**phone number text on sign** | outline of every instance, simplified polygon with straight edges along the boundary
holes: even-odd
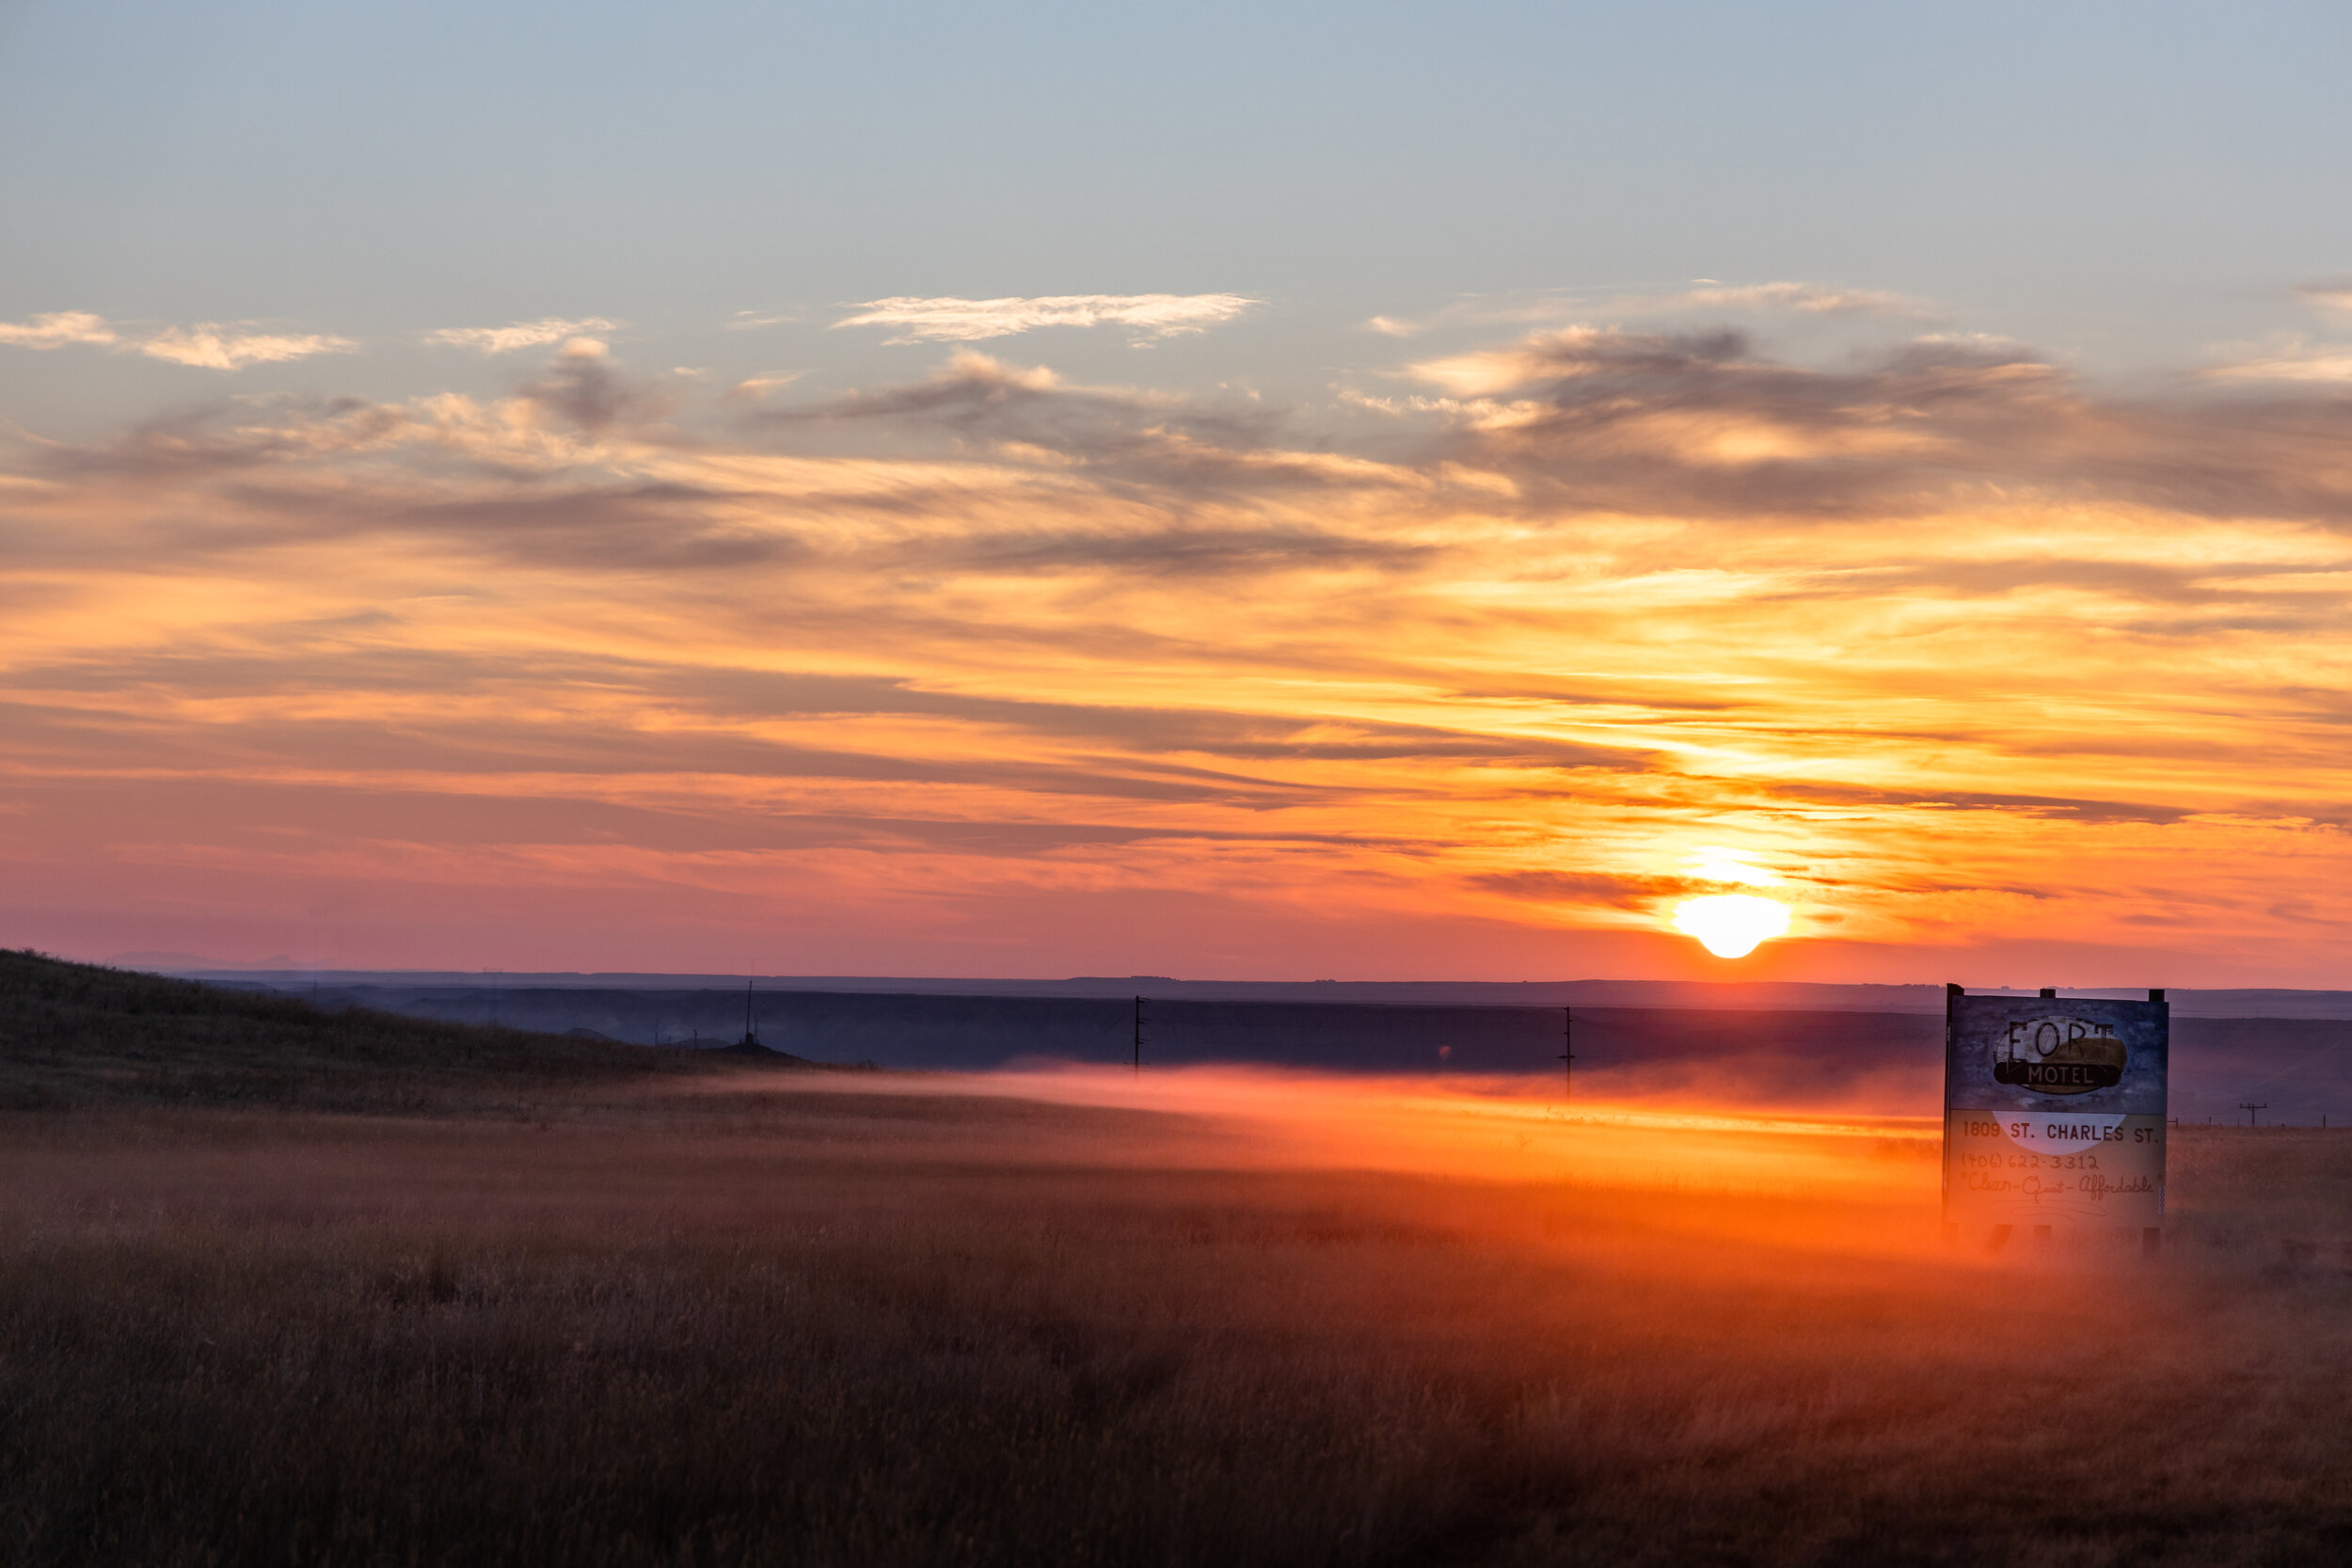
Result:
[[[2120,1115],[2064,1116],[1957,1108],[1947,1114],[1947,1218],[1963,1223],[2026,1225],[2075,1224],[2122,1227],[2155,1226],[2163,1213],[2164,1117]]]

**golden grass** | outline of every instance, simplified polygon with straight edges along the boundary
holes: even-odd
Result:
[[[2169,1247],[1993,1259],[1936,1247],[1932,1148],[1902,1118],[1799,1120],[1601,1110],[1573,1119],[1511,1094],[1237,1073],[963,1080],[764,1072],[498,1032],[345,1018],[0,955],[0,1067],[24,1109],[0,1112],[0,1562],[58,1564],[2334,1563],[2352,1556],[2352,1135],[2185,1129],[2175,1135]]]
[[[2337,1561],[2352,1541],[2352,1293],[2336,1255],[2289,1255],[2311,1215],[2269,1201],[2299,1183],[2344,1195],[2352,1138],[2184,1132],[2182,1241],[2163,1261],[2004,1266],[1886,1246],[1838,1247],[1818,1196],[1707,1196],[1322,1168],[1216,1168],[1243,1134],[1129,1112],[968,1096],[787,1092],[578,1100],[543,1120],[405,1119],[121,1108],[7,1117],[0,1139],[0,1555],[14,1562],[1560,1563]],[[1925,1211],[1880,1206],[1850,1216],[1858,1233],[1911,1226]]]

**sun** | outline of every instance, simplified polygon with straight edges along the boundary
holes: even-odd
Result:
[[[1745,894],[1701,896],[1688,899],[1677,906],[1674,928],[1697,939],[1709,952],[1720,958],[1733,958],[1746,956],[1761,942],[1785,934],[1791,921],[1788,906],[1774,900]]]

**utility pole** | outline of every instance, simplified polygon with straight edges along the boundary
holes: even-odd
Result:
[[[1144,1010],[1145,999],[1138,995],[1134,1000],[1134,1023],[1133,1030],[1134,1075],[1139,1078],[1145,1022]]]
[[[1573,1010],[1571,1006],[1564,1006],[1563,1050],[1560,1058],[1564,1064],[1564,1108],[1569,1100],[1572,1092],[1572,1068],[1573,1056],[1572,1044]]]
[[[2249,1115],[2249,1128],[2259,1126],[2258,1114],[2260,1110],[2268,1108],[2266,1102],[2240,1102],[2239,1108],[2247,1110]]]

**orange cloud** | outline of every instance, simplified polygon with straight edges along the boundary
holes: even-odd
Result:
[[[280,952],[322,885],[366,908],[338,961],[552,964],[891,971],[1554,974],[1714,972],[1668,925],[1683,898],[1759,886],[1792,911],[1791,933],[1740,962],[1758,974],[2009,981],[1968,963],[2080,965],[2053,980],[2340,982],[2346,861],[2344,761],[2352,489],[2342,402],[2320,390],[2106,399],[2020,351],[1928,341],[1834,373],[1775,361],[1740,338],[1593,332],[1500,344],[1448,384],[1472,401],[1412,413],[1411,442],[1351,451],[1300,413],[1087,386],[968,355],[911,384],[796,404],[703,403],[578,346],[509,396],[229,409],[23,453],[0,481],[0,641],[11,745],[0,770],[11,940],[53,942],[59,921],[122,932],[118,945]]]

